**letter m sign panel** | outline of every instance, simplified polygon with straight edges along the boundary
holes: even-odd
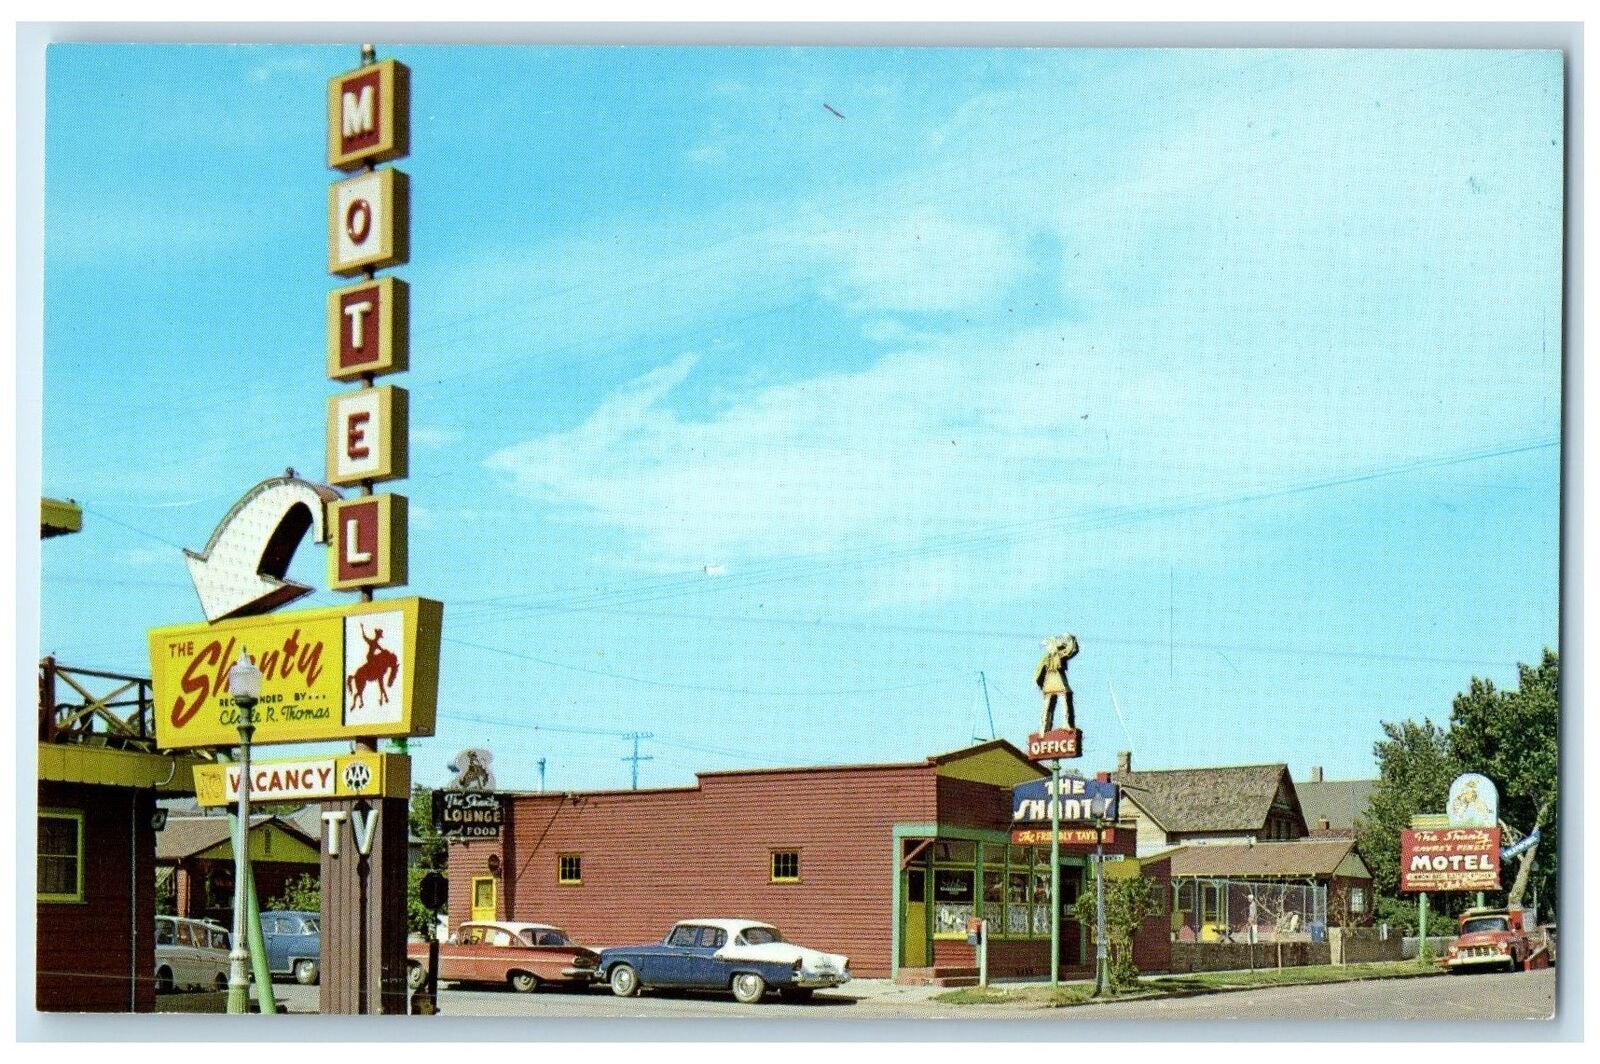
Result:
[[[330,167],[346,171],[406,156],[409,150],[409,69],[393,59],[359,68],[330,79],[328,90],[328,162]]]

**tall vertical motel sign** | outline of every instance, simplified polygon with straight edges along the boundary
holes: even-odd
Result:
[[[375,378],[409,370],[409,288],[404,280],[376,272],[409,262],[410,188],[406,173],[381,165],[409,154],[410,71],[396,60],[375,61],[370,48],[363,46],[361,67],[329,79],[327,94],[328,166],[350,175],[331,183],[327,193],[328,271],[351,282],[329,291],[326,302],[327,372],[330,379],[355,388],[330,396],[327,406],[327,484],[354,488],[358,493],[328,504],[329,586],[371,600],[374,589],[407,583],[407,498],[402,494],[373,492],[372,485],[408,476],[409,393],[403,387],[375,384]],[[320,1012],[332,1014],[406,1013],[408,803],[401,797],[333,799],[322,804],[325,832],[321,856],[324,970],[320,985]]]

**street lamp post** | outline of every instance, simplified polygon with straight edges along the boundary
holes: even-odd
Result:
[[[237,724],[240,750],[238,811],[234,845],[234,905],[227,1010],[229,1014],[246,1014],[249,1010],[248,956],[245,945],[247,900],[248,860],[250,745],[254,729],[252,712],[260,697],[263,676],[241,647],[240,659],[230,668],[228,675],[229,692],[239,713]]]
[[[1098,997],[1107,993],[1109,989],[1108,954],[1105,903],[1103,838],[1104,834],[1104,819],[1096,816],[1094,823],[1096,835],[1095,867],[1096,907],[1096,967],[1094,996]]]

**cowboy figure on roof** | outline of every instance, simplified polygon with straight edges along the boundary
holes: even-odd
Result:
[[[1044,701],[1041,734],[1053,730],[1056,699],[1061,698],[1065,711],[1065,726],[1069,729],[1075,728],[1075,715],[1072,691],[1067,681],[1067,662],[1079,652],[1079,645],[1072,633],[1044,640],[1045,652],[1037,668],[1035,681],[1043,696]]]

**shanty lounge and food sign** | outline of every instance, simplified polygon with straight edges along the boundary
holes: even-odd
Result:
[[[498,838],[504,819],[503,806],[499,795],[488,792],[447,790],[433,791],[433,818],[435,829],[443,836],[457,838]]]
[[[406,797],[405,778],[409,773],[388,771],[393,755],[363,752],[354,754],[275,761],[253,761],[250,768],[250,792],[252,802],[294,801],[299,802],[335,798],[376,797]],[[196,797],[201,807],[215,807],[233,804],[238,800],[241,770],[238,764],[202,764],[194,769]]]
[[[149,635],[158,747],[166,749],[234,746],[240,712],[228,692],[227,675],[243,650],[263,673],[262,694],[253,714],[257,744],[433,734],[443,605],[431,599],[405,598],[204,624],[154,629]]]
[[[1401,890],[1406,892],[1473,891],[1492,891],[1500,889],[1500,828],[1477,828],[1408,829],[1401,831]]]

